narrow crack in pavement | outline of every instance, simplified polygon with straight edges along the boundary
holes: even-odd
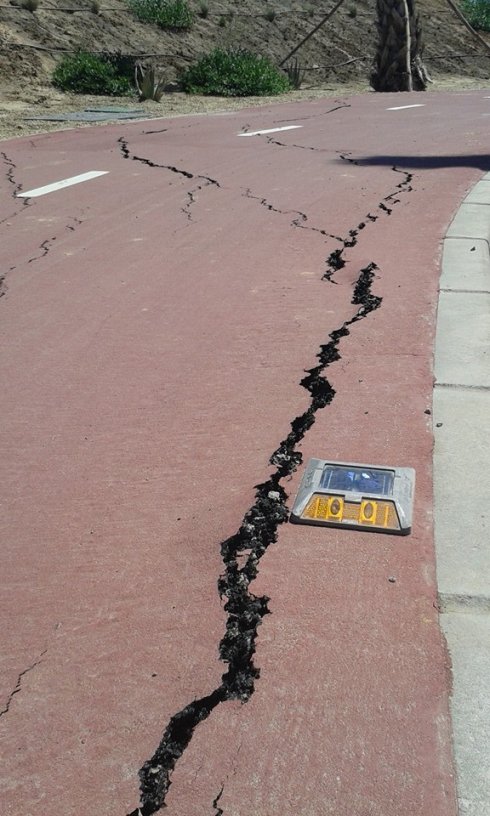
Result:
[[[13,689],[9,695],[5,706],[0,712],[0,718],[9,712],[11,703],[14,696],[20,692],[22,687],[22,678],[40,664],[42,661],[43,656],[48,652],[46,647],[41,653],[36,661],[30,665],[25,669],[19,673],[15,687]]]
[[[345,108],[350,108],[351,104],[345,103],[337,106],[321,113],[303,117],[299,117],[292,119],[275,120],[275,123],[302,121],[326,115]],[[267,142],[281,147],[287,147],[307,150],[319,152],[326,152],[328,148],[319,148],[315,146],[309,146],[287,143],[281,142],[268,135],[267,137]]]
[[[40,244],[39,249],[41,250],[40,254],[32,257],[26,263],[30,264],[47,256],[51,249],[57,239],[55,235],[49,239],[46,239]]]
[[[352,104],[346,103],[342,103],[333,108],[323,111],[319,113],[300,117],[283,119],[279,120],[274,120],[274,123],[280,124],[279,123],[299,121],[303,121],[318,117],[327,115],[341,109],[346,108],[350,108]]]
[[[220,188],[221,186],[217,180],[208,176],[201,174],[195,174],[189,171],[177,167],[173,165],[165,165],[159,164],[147,158],[137,156],[130,153],[128,141],[124,137],[120,137],[118,141],[123,158],[140,162],[152,168],[164,169],[189,179],[201,179],[216,187]]]
[[[180,209],[187,218],[189,222],[193,222],[193,218],[191,208],[197,201],[197,195],[205,186],[210,186],[210,182],[207,181],[187,192],[187,202],[185,206]]]
[[[218,804],[223,794],[224,790],[224,785],[223,783],[219,792],[213,801],[212,805],[215,809],[215,813],[214,816],[223,816],[224,812],[222,808],[218,806]]]
[[[152,130],[144,130],[140,133],[143,135],[148,135],[164,133],[168,131],[168,128],[162,128],[164,129]]]
[[[343,244],[343,239],[330,233],[323,229],[314,227],[307,225],[308,217],[305,213],[295,210],[283,210],[274,206],[264,197],[253,195],[251,190],[248,187],[242,195],[242,196],[257,201],[268,210],[275,213],[286,215],[294,214],[298,216],[291,221],[291,226],[301,229],[303,229],[318,233],[327,238],[333,239]]]
[[[23,189],[22,183],[18,182],[15,177],[16,166],[12,159],[10,159],[4,151],[0,151],[0,155],[6,168],[6,178],[8,182],[13,188],[11,192],[13,198],[16,200]],[[19,215],[23,210],[31,204],[31,199],[27,198],[22,198],[22,205],[20,209],[0,220],[0,225]]]

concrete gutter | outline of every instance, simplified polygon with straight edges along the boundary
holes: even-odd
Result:
[[[461,816],[488,816],[490,812],[490,173],[472,189],[462,204],[447,232],[444,244],[436,339],[433,413],[435,444],[434,454],[435,534],[441,623],[452,659],[453,675],[452,713],[459,807]]]

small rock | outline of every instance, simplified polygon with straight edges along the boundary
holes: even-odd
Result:
[[[389,582],[392,583],[396,583],[396,578],[394,576],[390,576],[388,579]]]
[[[431,410],[429,409],[427,409],[423,412],[427,415],[431,415]]]
[[[280,496],[279,492],[275,491],[269,491],[268,494],[268,498],[273,500],[278,501],[280,500]]]
[[[436,427],[439,428],[443,426],[443,423],[442,422],[438,422],[437,424],[436,422]]]

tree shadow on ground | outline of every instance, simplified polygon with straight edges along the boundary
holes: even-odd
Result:
[[[359,165],[386,166],[408,169],[421,170],[450,168],[463,167],[472,167],[486,172],[490,171],[490,154],[468,154],[470,155],[446,156],[425,156],[391,155],[359,157],[357,159]]]

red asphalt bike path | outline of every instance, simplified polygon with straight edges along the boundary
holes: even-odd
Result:
[[[168,816],[212,814],[267,816],[456,816],[449,713],[450,666],[438,625],[432,524],[431,435],[432,361],[441,237],[465,193],[488,168],[486,91],[462,94],[382,95],[271,106],[220,116],[179,118],[72,131],[1,143],[0,224],[5,296],[0,299],[3,475],[0,723],[2,812],[11,816],[125,815],[139,805],[137,769],[152,755],[172,714],[218,687],[225,668],[217,652],[227,619],[215,585],[223,568],[219,544],[235,533],[254,498],[254,487],[273,471],[268,459],[311,400],[300,381],[331,333],[359,311],[351,297],[361,269],[376,263],[372,292],[383,299],[379,308],[352,325],[337,347],[342,358],[323,372],[337,393],[330,405],[319,411],[298,449],[308,456],[413,466],[418,470],[414,527],[408,538],[282,524],[249,589],[272,599],[257,636],[255,662],[261,673],[249,702],[224,701],[199,725],[173,773],[166,804]],[[13,195],[19,183],[26,190],[91,170],[108,170],[108,175],[24,203]],[[358,224],[365,223],[331,283],[322,279],[328,257]],[[304,127],[267,136],[238,137],[240,132],[290,124]],[[132,159],[132,155],[193,174],[193,178]],[[282,483],[292,500],[303,471]],[[422,103],[425,107],[387,112],[387,106]]]

